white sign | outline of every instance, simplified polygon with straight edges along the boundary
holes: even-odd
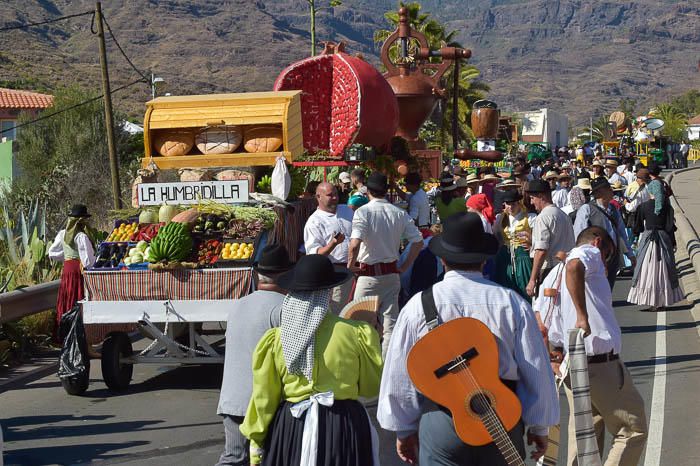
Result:
[[[203,200],[211,200],[216,202],[228,204],[237,203],[243,203],[249,201],[249,182],[245,180],[235,180],[231,181],[212,181],[190,182],[156,183],[142,183],[138,185],[138,206],[159,205],[166,203],[172,205],[181,205],[196,204]]]

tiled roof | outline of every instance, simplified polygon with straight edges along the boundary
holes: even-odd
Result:
[[[700,125],[700,114],[688,120],[688,125]]]
[[[0,109],[4,108],[15,109],[43,109],[52,106],[53,102],[53,96],[51,95],[43,94],[27,91],[0,88]]]

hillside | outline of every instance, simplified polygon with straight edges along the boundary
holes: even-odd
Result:
[[[660,99],[700,86],[698,63],[700,56],[700,6],[697,1],[649,0],[608,1],[556,0],[424,0],[423,8],[457,31],[459,41],[474,52],[472,62],[482,70],[482,77],[492,88],[491,97],[507,110],[523,110],[547,106],[567,113],[574,124],[613,110],[622,97],[636,99],[645,107]],[[308,7],[305,0],[256,1],[252,0],[115,0],[104,3],[105,15],[119,42],[141,71],[151,70],[167,82],[159,91],[177,94],[268,90],[281,69],[289,63],[309,55]],[[100,88],[97,37],[91,33],[89,15],[24,31],[0,32],[0,83],[47,90],[74,82],[96,90]],[[317,39],[347,40],[350,52],[359,52],[376,65],[379,46],[371,42],[374,30],[387,27],[382,13],[397,6],[392,0],[344,0],[342,6],[320,12],[317,18]],[[4,0],[0,27],[81,12],[94,8],[94,2],[83,0]],[[116,107],[138,118],[143,112],[143,103],[151,97],[149,85],[137,85],[115,95]],[[113,88],[138,78],[110,40],[108,46]]]

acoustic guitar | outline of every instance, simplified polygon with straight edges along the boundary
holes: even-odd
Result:
[[[498,350],[495,338],[487,326],[478,320],[464,317],[451,320],[430,331],[417,342],[408,355],[407,364],[409,376],[418,390],[425,396],[451,412],[457,435],[468,445],[481,446],[494,442],[509,466],[526,466],[508,435],[508,431],[515,427],[521,416],[521,405],[515,394],[498,377]]]

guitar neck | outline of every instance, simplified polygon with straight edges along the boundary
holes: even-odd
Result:
[[[495,413],[494,411],[481,417],[482,422],[491,436],[499,451],[509,466],[525,466],[524,462],[508,434],[501,421]]]

